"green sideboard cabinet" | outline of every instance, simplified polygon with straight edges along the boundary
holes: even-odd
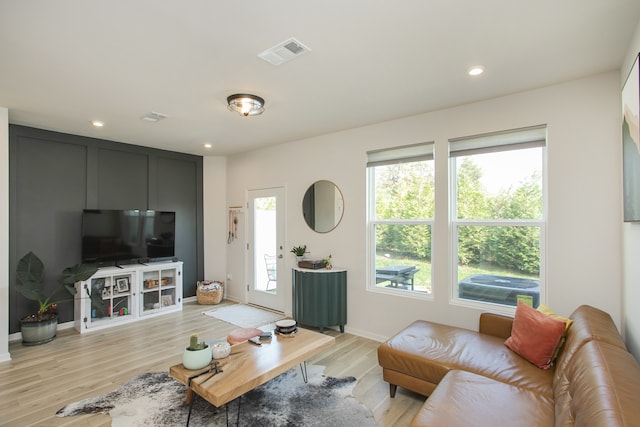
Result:
[[[321,332],[328,326],[340,326],[340,332],[344,332],[344,327],[347,321],[347,271],[343,269],[334,269],[330,270],[322,269],[316,270],[300,268],[293,268],[293,317],[300,325],[318,327]]]

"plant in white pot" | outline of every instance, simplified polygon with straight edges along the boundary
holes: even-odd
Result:
[[[294,246],[291,250],[290,252],[293,253],[296,257],[296,261],[298,262],[302,260],[306,252],[307,247],[306,245],[303,245],[299,246]]]
[[[44,278],[44,264],[33,252],[29,252],[19,260],[16,270],[16,288],[25,298],[38,302],[38,311],[21,319],[21,332],[24,345],[35,345],[45,343],[55,339],[58,321],[57,316],[57,307],[59,303],[73,301],[76,292],[75,283],[79,281],[87,280],[96,273],[97,267],[86,264],[78,264],[64,269],[58,280],[58,286],[51,291],[47,293]],[[90,296],[97,307],[103,307],[101,296],[96,294]]]
[[[190,345],[186,347],[183,353],[183,363],[184,367],[191,370],[195,370],[203,368],[210,364],[212,359],[212,352],[210,347],[204,342],[198,342],[198,334],[192,334],[190,338]]]

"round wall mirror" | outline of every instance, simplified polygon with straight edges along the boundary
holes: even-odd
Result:
[[[321,233],[325,233],[334,229],[340,222],[342,218],[344,209],[344,203],[342,194],[340,190],[332,181],[320,180],[311,185],[307,190],[304,196],[302,205],[304,218],[308,226],[315,231]]]

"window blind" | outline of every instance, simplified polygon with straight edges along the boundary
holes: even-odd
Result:
[[[393,164],[413,162],[428,160],[433,160],[433,142],[425,142],[427,143],[422,143],[396,147],[387,149],[376,150],[367,152],[367,167],[379,166]]]
[[[539,147],[544,147],[546,144],[546,125],[542,125],[524,128],[458,138],[449,139],[449,156],[454,157],[493,152]]]

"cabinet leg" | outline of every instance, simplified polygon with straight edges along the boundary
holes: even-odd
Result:
[[[343,333],[344,333],[344,325],[340,325],[340,332]]]

